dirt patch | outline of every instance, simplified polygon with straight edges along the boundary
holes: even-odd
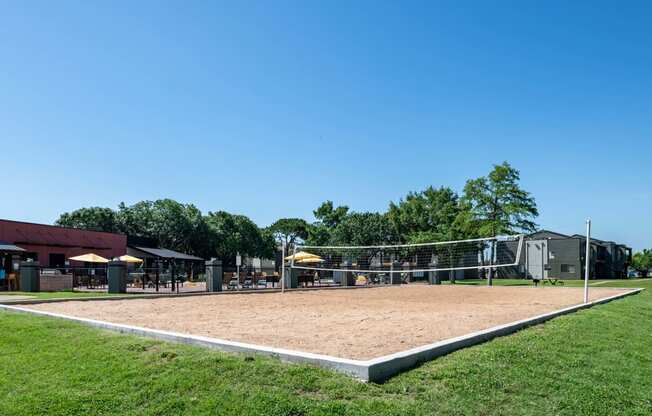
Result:
[[[75,301],[31,305],[27,308],[111,322],[263,345],[357,359],[369,359],[545,313],[581,303],[583,298],[583,290],[578,288],[524,287],[490,287],[405,285],[407,286],[346,290],[322,290],[282,293],[232,294],[171,298],[98,301]],[[591,288],[591,301],[624,292],[623,289]]]

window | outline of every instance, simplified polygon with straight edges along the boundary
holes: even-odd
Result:
[[[565,264],[561,264],[561,272],[564,273],[569,273],[574,274],[575,272],[575,266],[573,265]]]
[[[55,253],[49,253],[49,267],[59,268],[64,267],[65,263],[65,254]]]

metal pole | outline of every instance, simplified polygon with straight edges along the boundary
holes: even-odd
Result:
[[[178,284],[176,278],[176,267],[175,260],[170,258],[169,263],[169,267],[171,279],[171,292],[173,293],[176,291],[178,294]]]
[[[585,268],[584,291],[584,303],[589,303],[588,284],[589,277],[590,257],[590,246],[591,220],[587,218],[586,225],[586,243],[585,264]]]
[[[238,263],[236,266],[236,289],[239,290],[240,290],[240,266]]]
[[[282,245],[282,249],[281,268],[282,268],[281,273],[281,292],[284,293],[285,289],[285,265],[286,249],[285,242],[283,242]]]

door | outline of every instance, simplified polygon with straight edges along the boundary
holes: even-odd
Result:
[[[527,263],[526,262],[527,271],[527,277],[534,280],[542,280],[547,277],[547,272],[546,268],[548,260],[548,252],[547,241],[543,240],[526,241]]]
[[[63,268],[65,265],[65,254],[55,253],[49,253],[49,261],[48,266],[52,268]]]

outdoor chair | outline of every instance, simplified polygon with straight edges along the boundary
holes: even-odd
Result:
[[[161,274],[159,278],[159,285],[164,287],[167,288],[168,284],[169,284],[171,279],[169,274]]]
[[[11,291],[17,291],[18,289],[18,282],[16,273],[9,273],[7,276],[7,281],[8,289]]]
[[[184,275],[178,275],[176,279],[176,281],[182,288],[186,280],[186,276]]]
[[[237,290],[239,286],[239,281],[237,276],[235,272],[231,273],[229,279],[227,283],[227,290]],[[226,278],[226,274],[225,272],[225,276]]]
[[[243,283],[243,288],[252,288],[253,286],[253,277],[251,276],[245,276]]]
[[[542,285],[548,284],[553,285],[564,285],[564,284],[563,280],[553,277],[546,277],[540,280],[536,279],[532,279],[536,287],[537,286],[540,281]]]
[[[128,283],[131,283],[131,285],[137,287],[142,286],[142,283],[141,276],[135,275],[130,275],[132,279],[128,279]],[[130,280],[132,281],[129,281]]]

